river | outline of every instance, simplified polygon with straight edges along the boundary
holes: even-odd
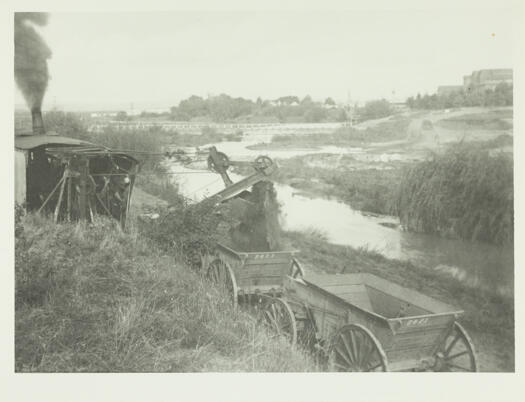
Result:
[[[389,258],[411,261],[417,266],[438,271],[444,275],[452,277],[468,285],[497,293],[506,296],[512,296],[514,283],[514,263],[512,247],[499,247],[488,244],[446,239],[432,235],[410,233],[400,229],[398,218],[389,216],[371,216],[352,209],[349,205],[332,199],[306,197],[287,185],[276,184],[277,196],[281,206],[281,224],[284,230],[299,231],[315,230],[322,233],[330,243],[355,247],[361,247],[376,251]],[[181,191],[186,197],[198,201],[223,189],[224,185],[219,175],[206,170],[205,162],[185,166],[173,162],[170,169],[174,172],[195,173],[191,174],[173,175]],[[245,148],[256,143],[257,138],[241,142],[228,142],[215,144],[220,151],[226,153],[232,160],[252,160],[261,153],[278,160],[295,156],[316,153],[329,153],[338,154],[345,153],[366,154],[366,150],[355,148],[324,147],[317,149],[306,149],[258,151]],[[230,176],[235,182],[243,177],[232,173]]]

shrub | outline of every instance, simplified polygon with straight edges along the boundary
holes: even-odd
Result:
[[[195,204],[188,202],[184,197],[179,197],[169,208],[157,207],[153,212],[158,214],[159,218],[154,220],[146,219],[142,221],[139,229],[142,234],[153,241],[166,251],[170,251],[182,257],[188,265],[195,268],[199,266],[201,255],[211,252],[215,247],[219,239],[226,236],[229,226],[226,216],[230,215],[226,211],[227,207],[223,207],[222,211],[216,208],[214,199]]]

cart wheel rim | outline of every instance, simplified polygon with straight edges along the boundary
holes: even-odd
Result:
[[[441,371],[474,372],[478,371],[477,357],[473,343],[467,332],[459,323],[455,322],[453,326],[436,354],[436,364],[434,368],[435,371]]]
[[[209,280],[221,289],[226,292],[230,294],[234,307],[238,306],[237,305],[238,297],[238,288],[236,282],[235,277],[231,268],[228,264],[219,258],[217,258],[209,263],[207,271],[206,276]]]
[[[383,349],[380,343],[374,335],[366,328],[358,324],[349,324],[341,328],[335,335],[332,341],[329,353],[329,366],[331,371],[369,372],[388,371],[387,359]]]
[[[261,311],[262,319],[277,335],[286,337],[292,345],[295,345],[297,338],[297,328],[294,314],[291,308],[287,302],[280,298],[267,297],[263,299],[264,304]]]

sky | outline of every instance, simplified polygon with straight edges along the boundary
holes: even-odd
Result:
[[[127,109],[166,108],[193,94],[203,96],[223,93],[250,98],[274,99],[286,95],[309,96],[320,101],[330,96],[337,101],[363,101],[380,98],[402,100],[418,93],[433,93],[439,85],[461,85],[463,76],[481,68],[513,68],[513,16],[510,10],[471,7],[462,9],[335,10],[275,11],[193,11],[114,13],[51,13],[48,25],[40,30],[53,53],[49,66],[51,77],[44,102],[44,109],[55,107],[66,109]],[[24,104],[18,90],[15,97],[16,104]]]

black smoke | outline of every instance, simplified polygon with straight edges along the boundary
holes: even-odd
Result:
[[[14,18],[14,28],[15,50],[14,65],[15,80],[23,95],[30,109],[41,108],[49,77],[47,61],[51,56],[51,51],[37,31],[34,26],[46,26],[48,19],[47,13],[27,12],[16,12]]]

